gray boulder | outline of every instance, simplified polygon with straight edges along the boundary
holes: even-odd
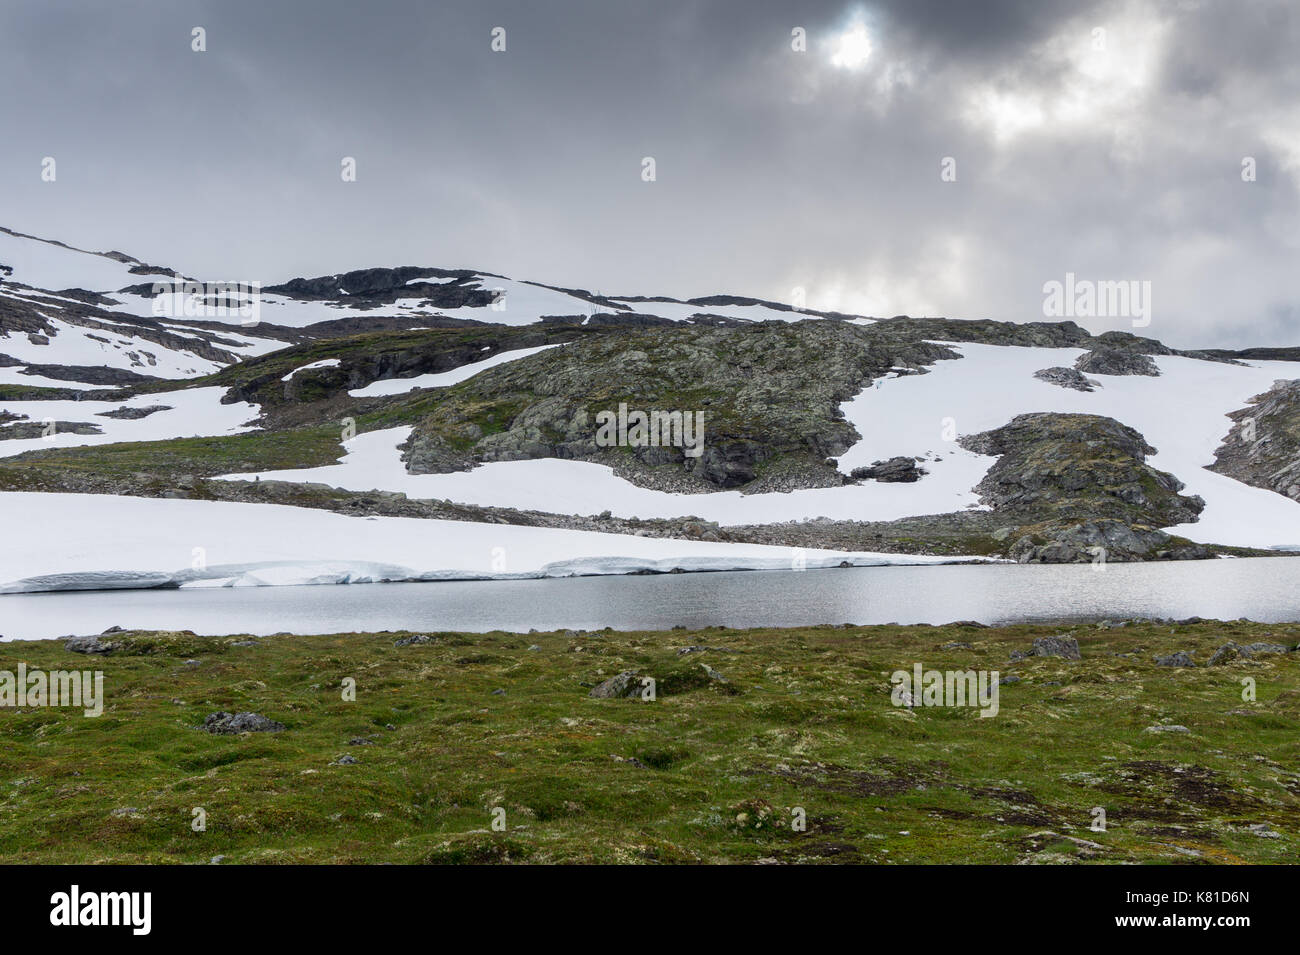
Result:
[[[1070,660],[1081,660],[1079,645],[1076,639],[1067,635],[1056,635],[1036,638],[1033,642],[1032,655],[1046,657],[1058,657]]]
[[[1034,373],[1034,378],[1065,388],[1085,392],[1091,392],[1101,385],[1089,378],[1076,369],[1058,366],[1040,370]]]
[[[604,681],[592,689],[589,693],[589,697],[601,699],[632,698],[639,695],[641,688],[638,671],[632,670],[626,670]]]
[[[1075,368],[1078,372],[1108,375],[1139,375],[1156,377],[1160,375],[1158,366],[1148,355],[1116,348],[1097,347],[1080,356],[1075,363]]]
[[[65,639],[65,649],[71,652],[87,654],[108,654],[121,647],[119,642],[101,640],[99,635],[86,635],[84,636],[70,636]]]
[[[873,466],[854,468],[849,476],[855,480],[871,479],[884,483],[910,483],[918,481],[927,471],[918,467],[915,459],[907,456],[897,456],[886,460],[873,462]]]
[[[1183,651],[1175,652],[1177,653],[1162,657],[1155,657],[1156,666],[1177,668],[1180,667],[1194,667],[1195,665],[1189,652]]]
[[[223,711],[207,715],[201,728],[210,733],[220,735],[232,735],[247,732],[280,732],[286,729],[285,725],[253,712],[241,712],[233,714]]]

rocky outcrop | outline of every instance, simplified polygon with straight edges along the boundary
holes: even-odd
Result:
[[[1096,387],[1100,387],[1100,383],[1088,378],[1076,369],[1058,366],[1040,370],[1034,373],[1035,378],[1064,388],[1091,393]]]
[[[1096,562],[1208,557],[1208,549],[1172,537],[1158,528],[1195,521],[1205,504],[1199,497],[1179,495],[1183,485],[1175,476],[1146,465],[1146,456],[1155,452],[1138,432],[1108,417],[1075,414],[1037,413],[1019,416],[1002,428],[959,439],[967,450],[1000,457],[976,488],[981,500],[1006,519],[1009,529],[999,536],[1012,542],[1007,555],[1021,562]]]
[[[1146,354],[1109,347],[1094,347],[1076,360],[1075,369],[1082,373],[1109,375],[1128,375],[1159,376],[1160,372],[1154,361]]]
[[[283,284],[265,287],[264,292],[310,301],[332,301],[345,302],[352,307],[377,306],[392,303],[399,299],[419,298],[435,308],[484,307],[494,302],[495,292],[481,286],[490,284],[490,277],[473,271],[412,267],[362,269],[335,275],[312,278],[297,278]]]
[[[126,420],[135,420],[142,419],[158,412],[172,410],[172,406],[162,405],[152,405],[140,407],[123,407],[105,412],[98,412],[97,416]]]
[[[873,466],[854,468],[849,475],[855,480],[874,480],[884,483],[910,483],[915,482],[928,473],[925,469],[918,467],[917,459],[904,456],[897,456],[886,460],[873,462]]]
[[[1184,485],[1174,476],[1146,465],[1146,455],[1156,452],[1137,431],[1106,416],[1044,412],[1021,415],[999,429],[959,439],[959,443],[968,450],[1000,457],[976,489],[982,500],[996,510],[1045,511],[1059,517],[1064,510],[1082,517],[1109,516],[1132,519],[1143,518],[1159,527],[1194,521],[1204,506],[1202,499],[1178,495]]]
[[[839,408],[874,378],[890,373],[920,373],[934,361],[960,357],[947,346],[840,322],[770,323],[726,326],[676,325],[670,328],[612,330],[490,370],[453,388],[417,425],[406,456],[408,470],[415,474],[463,467],[465,454],[474,462],[518,460],[546,457],[600,461],[611,465],[628,480],[653,486],[659,472],[676,473],[684,491],[752,487],[770,479],[798,486],[836,486],[845,480],[830,460],[860,439]],[[597,442],[597,415],[620,407],[648,412],[691,414],[702,418],[704,439],[700,455],[686,454],[682,444],[610,446]]]
[[[0,428],[0,440],[35,439],[60,434],[95,435],[104,433],[102,427],[98,424],[86,422],[51,421],[21,421]]]
[[[135,372],[125,369],[101,366],[64,365],[50,364],[29,364],[20,374],[65,381],[99,385],[129,385],[160,381],[160,378]]]
[[[1236,423],[1216,452],[1214,463],[1209,469],[1252,486],[1273,491],[1300,502],[1300,380],[1278,380],[1270,390],[1253,398],[1249,407],[1233,412],[1229,416]]]
[[[590,690],[588,697],[602,699],[633,698],[640,696],[642,688],[638,671],[628,669],[602,682]]]

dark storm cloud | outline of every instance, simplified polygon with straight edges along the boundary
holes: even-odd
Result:
[[[938,2],[526,2],[121,2],[109,5],[52,1],[11,4],[0,32],[0,83],[7,92],[0,160],[0,224],[219,277],[273,279],[383,263],[467,266],[609,292],[690,295],[727,291],[787,300],[797,286],[815,307],[1041,320],[1044,283],[1072,271],[1083,278],[1152,280],[1155,312],[1147,332],[1178,344],[1293,343],[1300,333],[1296,282],[1300,124],[1293,106],[1300,87],[1300,19],[1287,2]],[[831,65],[839,38],[859,23],[869,37],[871,56],[856,70]],[[43,156],[58,159],[58,182],[39,181]],[[341,182],[340,159],[357,158],[358,182]],[[507,52],[490,52],[490,30],[507,28]],[[206,28],[208,52],[190,51],[192,27]],[[940,182],[941,158],[956,159],[957,182]],[[658,181],[640,180],[644,156],[656,158]],[[807,30],[808,52],[791,50],[793,28]],[[1254,157],[1258,181],[1242,182],[1241,161]],[[1125,321],[1094,320],[1094,329],[1130,327]],[[1093,51],[1094,29],[1104,30],[1104,51]]]

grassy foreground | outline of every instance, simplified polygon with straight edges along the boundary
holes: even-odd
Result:
[[[56,642],[0,643],[0,669],[102,669],[106,702],[100,718],[61,708],[0,709],[0,861],[250,863],[710,862],[1001,863],[1034,862],[1295,862],[1300,850],[1300,652],[1204,666],[1216,648],[1229,641],[1297,644],[1300,624],[1204,623],[1123,625],[882,627],[469,635],[437,632],[433,642],[395,647],[401,633],[251,638],[129,633],[113,635],[124,645],[109,656],[75,655]],[[1021,679],[1000,687],[999,715],[982,719],[975,708],[893,707],[888,674],[917,664],[941,670],[995,670]],[[284,732],[219,736],[198,729],[207,713],[250,710],[287,725]],[[657,679],[657,700],[589,699],[590,686],[629,668]],[[1008,663],[1036,637],[1065,632],[1079,639],[1082,661],[1039,656]],[[1192,652],[1196,668],[1157,667],[1152,658],[1182,650]],[[1242,702],[1244,678],[1254,678],[1258,700]],[[1105,808],[1107,832],[1090,828],[1097,806]],[[195,807],[206,813],[206,831],[192,830]],[[1191,732],[1145,732],[1162,724],[1181,724]],[[807,815],[804,832],[791,825],[797,806]],[[356,701],[343,700],[346,679],[355,679]]]

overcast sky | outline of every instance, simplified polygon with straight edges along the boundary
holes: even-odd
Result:
[[[810,306],[885,316],[899,313],[1041,321],[1045,283],[1066,278],[1152,282],[1151,334],[1175,345],[1300,344],[1300,10],[1292,0],[1054,3],[1045,0],[857,2],[529,0],[520,3],[322,0],[8,1],[0,28],[0,225],[96,249],[112,248],[212,279],[274,281],[373,265],[468,267],[613,294],[745,294],[786,301],[801,287]],[[1121,318],[1081,321],[1096,331],[1133,325]],[[57,181],[41,181],[43,157],[56,158]],[[342,181],[342,157],[356,158],[356,182]],[[191,50],[193,27],[206,29],[206,53]],[[492,51],[492,28],[505,28],[505,52]],[[944,157],[955,159],[956,182],[941,179]],[[1242,181],[1244,158],[1254,158],[1255,182]],[[794,28],[806,30],[806,51],[793,50]],[[643,180],[643,158],[654,157],[655,181]]]

